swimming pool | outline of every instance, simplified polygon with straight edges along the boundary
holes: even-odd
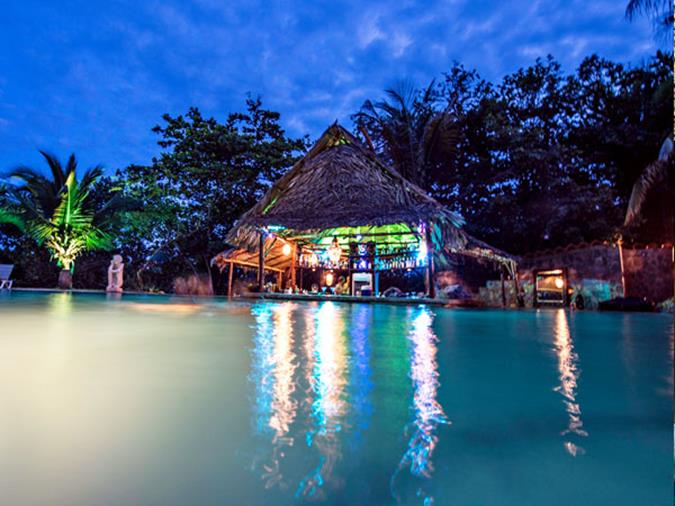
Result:
[[[583,504],[644,505],[672,504],[672,357],[673,316],[650,314],[610,314],[556,310],[526,311],[480,311],[321,302],[229,302],[216,299],[200,306],[162,297],[125,297],[108,302],[103,295],[14,293],[0,296],[0,490],[3,505],[106,505],[291,504],[317,502],[325,504],[543,505]]]

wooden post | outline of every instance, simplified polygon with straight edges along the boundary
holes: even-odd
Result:
[[[619,253],[620,267],[621,277],[621,281],[623,293],[623,297],[628,297],[625,275],[624,260],[622,244],[622,238],[619,238],[617,244]]]
[[[296,286],[296,269],[297,255],[297,246],[294,242],[292,245],[290,275],[290,287],[295,290]]]
[[[353,258],[351,254],[351,244],[349,247],[348,253],[348,257],[347,278],[348,289],[347,291],[349,295],[356,295],[352,293],[352,266]]]
[[[264,269],[264,258],[265,254],[264,250],[265,238],[264,234],[261,230],[260,234],[259,245],[258,272],[258,278],[259,292],[262,293],[264,289],[264,282],[265,278]]]
[[[227,294],[230,299],[233,295],[232,293],[233,281],[233,277],[234,263],[230,262],[229,268],[228,279],[228,289]]]
[[[506,308],[506,299],[505,282],[504,269],[502,265],[500,269],[501,292],[502,303],[502,307]]]
[[[277,272],[277,288],[280,292],[283,291],[282,282],[282,274],[281,272]]]
[[[516,261],[512,261],[511,266],[514,284],[514,288],[516,300],[516,306],[519,307],[524,307],[524,293],[521,306],[521,298],[520,287],[518,277],[518,269]]]
[[[434,269],[433,246],[433,242],[431,241],[430,224],[431,223],[427,223],[426,226],[425,236],[424,240],[426,241],[427,245],[428,266],[427,267],[428,289],[428,296],[432,299],[436,297],[436,292],[434,280]]]

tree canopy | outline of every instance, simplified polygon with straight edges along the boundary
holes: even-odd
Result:
[[[451,115],[456,133],[445,157],[426,167],[426,186],[435,197],[463,215],[470,233],[515,254],[579,242],[610,238],[620,229],[632,186],[644,167],[654,159],[665,136],[672,131],[672,56],[659,52],[642,67],[629,68],[594,55],[584,59],[574,73],[566,75],[559,64],[550,56],[504,77],[500,83],[489,83],[476,72],[456,63],[438,82],[415,92],[412,102],[429,117],[435,114]],[[388,135],[381,127],[364,122],[367,133],[384,158],[406,147],[407,138]],[[359,122],[373,112],[372,102],[366,102],[354,119]]]
[[[641,241],[664,240],[664,232],[657,219],[630,230],[621,227],[633,186],[647,166],[656,159],[661,143],[673,130],[672,54],[657,53],[640,66],[630,67],[593,55],[585,58],[574,72],[566,72],[550,55],[493,83],[458,63],[425,87],[400,86],[368,101],[353,116],[356,132],[387,162],[465,218],[469,233],[495,246],[517,254],[585,241],[610,239],[620,232]],[[178,116],[166,114],[153,130],[158,138],[158,154],[145,165],[131,165],[101,178],[99,173],[88,194],[98,205],[117,193],[142,205],[140,210],[121,212],[108,232],[114,248],[125,255],[130,287],[167,290],[176,276],[208,269],[209,260],[225,247],[225,235],[237,218],[256,203],[266,189],[308,149],[309,139],[287,136],[279,113],[264,108],[259,98],[247,98],[243,112],[231,112],[222,121],[204,115],[195,107]],[[0,225],[0,257],[27,266],[17,274],[34,285],[46,282],[45,253],[8,224]],[[79,261],[79,277],[90,265],[93,273],[107,258],[86,252]],[[0,189],[0,205],[4,222],[17,219],[8,211],[8,191]],[[661,205],[659,200],[651,200],[645,211]]]
[[[185,115],[163,115],[163,123],[152,129],[159,137],[158,144],[164,151],[147,166],[131,165],[118,173],[118,178],[125,182],[126,194],[143,202],[143,211],[130,216],[127,226],[128,234],[134,240],[125,240],[130,256],[148,261],[144,267],[151,270],[160,263],[163,268],[162,277],[167,277],[164,268],[178,272],[182,269],[204,270],[213,256],[225,247],[224,238],[233,222],[260,198],[269,185],[291,166],[306,149],[307,140],[289,138],[280,125],[280,113],[264,109],[260,98],[248,98],[245,112],[229,114],[224,123],[203,116],[199,109],[191,107]]]

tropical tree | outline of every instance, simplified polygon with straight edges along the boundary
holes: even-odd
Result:
[[[424,90],[418,91],[408,83],[402,83],[396,88],[385,90],[386,99],[376,102],[367,100],[353,118],[361,131],[369,142],[374,142],[373,148],[405,177],[425,189],[430,189],[432,171],[437,167],[448,163],[456,149],[458,138],[455,117],[449,107],[438,109],[434,80]]]
[[[119,174],[125,182],[125,194],[143,203],[143,213],[128,213],[125,228],[127,240],[123,249],[128,255],[141,261],[136,277],[140,288],[169,289],[174,278],[183,275],[186,269],[195,273],[208,272],[211,258],[226,247],[224,239],[233,222],[260,198],[272,182],[297,161],[299,155],[307,149],[307,139],[289,137],[280,125],[280,113],[264,108],[260,98],[248,97],[244,111],[231,113],[222,121],[204,115],[196,108],[191,108],[184,114],[175,116],[164,114],[162,123],[153,128],[162,152],[147,166],[131,165]]]
[[[658,217],[663,219],[664,225],[669,221],[671,237],[673,244],[673,265],[674,297],[675,295],[675,210],[672,204],[675,200],[675,154],[673,150],[673,140],[667,137],[662,146],[657,160],[646,167],[634,185],[628,205],[624,226],[629,227],[645,216],[645,208],[651,199],[655,199],[659,193],[664,197],[659,207],[663,214]]]
[[[0,212],[0,223],[11,223],[46,248],[61,270],[59,277],[59,288],[66,289],[72,288],[72,276],[76,259],[86,251],[112,248],[112,238],[109,231],[118,211],[129,207],[129,201],[114,191],[112,197],[103,202],[96,198],[94,192],[96,182],[101,178],[103,171],[99,165],[85,171],[81,178],[77,178],[77,162],[74,155],[70,156],[64,167],[54,155],[41,151],[51,174],[51,179],[31,167],[19,167],[8,173],[8,179],[19,180],[19,185],[6,185],[6,197]]]
[[[674,18],[673,8],[674,8],[672,0],[629,0],[626,9],[626,16],[630,21],[639,16],[646,16],[651,17],[656,27],[660,29],[672,27]]]

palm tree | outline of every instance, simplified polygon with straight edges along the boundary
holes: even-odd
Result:
[[[672,26],[673,20],[673,4],[672,0],[629,0],[626,9],[626,16],[630,21],[641,15],[649,16],[654,20],[656,25],[660,28],[668,28]]]
[[[38,244],[46,247],[61,269],[58,286],[63,289],[71,288],[75,261],[80,254],[86,251],[112,248],[112,239],[107,230],[112,223],[115,213],[129,205],[118,192],[105,202],[98,201],[92,192],[95,184],[104,173],[100,165],[88,169],[81,178],[77,178],[77,162],[74,155],[70,156],[65,167],[53,155],[40,151],[46,161],[51,173],[51,180],[30,167],[19,167],[8,173],[8,179],[19,179],[20,185],[6,186],[7,202],[0,210],[0,223],[12,223],[34,239]]]
[[[671,219],[673,248],[673,264],[674,298],[675,296],[675,211],[671,203],[675,201],[675,153],[673,147],[673,142],[671,138],[667,138],[663,143],[656,161],[647,166],[635,183],[629,201],[624,226],[629,226],[633,224],[642,216],[644,205],[655,192],[665,188],[669,195]]]
[[[668,35],[666,31],[672,31],[673,40],[675,40],[675,6],[672,0],[629,0],[625,11],[627,19],[631,21],[640,16],[649,16],[653,21],[655,32]],[[672,82],[674,92],[675,90],[675,81]],[[675,121],[675,108],[672,115]]]
[[[434,80],[428,87],[420,93],[409,84],[402,83],[395,89],[388,89],[384,100],[374,103],[369,100],[364,103],[359,112],[354,115],[354,120],[369,142],[371,138],[377,141],[376,149],[406,178],[428,191],[434,166],[448,160],[455,151],[458,137],[455,118],[448,108],[439,110],[435,107]]]

